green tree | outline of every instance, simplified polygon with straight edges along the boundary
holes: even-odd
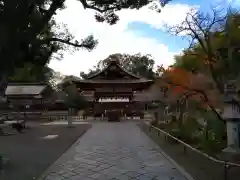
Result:
[[[180,87],[180,90],[176,90],[179,95],[174,101],[186,97],[188,99],[201,102],[201,106],[205,109],[210,109],[215,114],[218,119],[223,120],[220,114],[216,109],[221,109],[223,104],[224,86],[229,80],[234,80],[239,81],[239,45],[240,31],[239,26],[240,20],[240,16],[239,12],[236,12],[231,9],[225,14],[214,9],[212,15],[200,12],[191,12],[181,24],[173,27],[169,27],[169,30],[177,35],[184,32],[191,43],[189,48],[185,49],[181,55],[175,57],[175,63],[172,65],[173,69],[169,71],[172,75],[170,83],[172,85],[170,89],[176,89]],[[240,105],[238,97],[233,99]],[[172,93],[170,97],[174,97]]]
[[[28,63],[27,63],[21,68],[16,68],[14,71],[13,75],[8,78],[9,81],[14,82],[49,82],[53,77],[53,75],[54,71],[50,68],[47,66],[39,66]]]
[[[72,80],[68,79],[68,83],[66,84],[60,84],[60,89],[65,92],[66,96],[65,97],[65,102],[69,108],[78,109],[83,109],[87,104],[87,102],[83,96],[79,93],[78,89],[77,89],[75,84],[71,83],[71,81]]]
[[[81,72],[80,75],[83,79],[85,79],[95,73],[96,73],[106,67],[110,60],[115,60],[119,61],[119,64],[126,70],[136,75],[149,79],[154,79],[157,74],[154,70],[154,66],[155,62],[151,57],[150,55],[142,55],[139,53],[134,55],[122,54],[113,54],[107,57],[106,59],[99,61],[97,65],[91,70],[87,73]]]
[[[83,72],[80,72],[80,76],[82,79],[86,79],[92,75],[93,75],[98,72],[102,70],[99,68],[94,67],[94,68],[89,70],[87,73]]]
[[[201,72],[202,72],[207,69],[203,68],[206,66],[202,58],[205,58],[202,56],[201,58],[201,55],[196,56],[195,53],[198,53],[196,48],[194,49],[187,49],[183,51],[181,55],[177,55],[174,57],[175,61],[175,63],[170,67],[178,68],[182,68],[188,71]]]
[[[74,39],[67,31],[59,33],[56,33],[55,29],[60,27],[54,20],[54,16],[57,10],[63,9],[64,7],[65,0],[0,0],[0,35],[0,50],[0,93],[3,94],[7,85],[8,76],[14,73],[15,68],[21,68],[28,62],[41,65],[41,66],[45,66],[48,62],[53,53],[58,51],[59,49],[66,50],[68,45],[89,50],[93,49],[97,43],[92,36],[90,36],[80,42]],[[85,9],[91,9],[97,12],[95,16],[96,20],[100,22],[106,21],[110,24],[115,24],[119,18],[115,13],[119,10],[129,8],[134,9],[138,9],[152,1],[143,0],[135,1],[117,1],[112,0],[108,1],[99,1],[79,0]],[[162,1],[162,7],[169,1]]]
[[[231,9],[230,8],[226,14],[224,14],[220,11],[213,9],[211,17],[209,14],[198,11],[189,13],[186,19],[179,26],[169,27],[169,30],[177,35],[181,33],[185,33],[187,38],[192,42],[189,48],[184,51],[182,55],[175,57],[176,63],[172,66],[184,68],[186,70],[191,71],[191,70],[200,72],[205,74],[212,78],[214,81],[218,90],[223,93],[224,89],[224,85],[228,80],[235,79],[239,79],[239,65],[240,65],[238,60],[240,55],[239,50],[240,29],[239,28],[240,18],[240,14],[236,12]]]

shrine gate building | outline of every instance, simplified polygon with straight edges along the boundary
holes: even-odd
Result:
[[[154,81],[139,77],[127,71],[121,67],[118,61],[112,59],[108,64],[103,70],[91,76],[84,80],[76,79],[72,81],[87,100],[89,105],[86,110],[93,116],[106,116],[108,112],[113,112],[113,111],[121,116],[143,116],[144,107],[144,103],[136,99],[136,95],[143,91],[147,89],[152,85]]]

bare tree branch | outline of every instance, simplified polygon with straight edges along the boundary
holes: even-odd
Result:
[[[180,84],[174,83],[170,81],[161,80],[164,82],[172,86],[177,87],[182,87],[187,92],[185,92],[180,96],[182,97],[179,97],[181,102],[184,102],[191,97],[195,95],[199,95],[199,96],[202,100],[205,104],[206,103],[211,110],[218,118],[220,120],[224,122],[225,122],[223,118],[221,116],[216,110],[210,102],[206,92],[203,90],[195,88],[190,87]],[[176,101],[178,100],[177,98]]]
[[[109,7],[102,9],[99,8],[95,5],[89,5],[86,0],[79,0],[82,4],[85,10],[86,9],[91,9],[99,12],[102,13],[107,11],[116,9],[116,6]]]
[[[77,48],[83,48],[87,50],[91,50],[95,48],[98,42],[98,41],[93,39],[93,36],[90,36],[85,39],[80,42],[82,43],[77,42],[79,41],[71,42],[70,39],[62,39],[55,37],[47,39],[46,41],[50,42],[55,41],[53,42],[58,42],[63,43],[68,45],[73,46]]]
[[[168,31],[173,33],[176,35],[180,35],[184,34],[185,36],[183,37],[189,37],[190,39],[190,47],[195,47],[196,43],[199,44],[203,51],[206,55],[207,58],[204,59],[208,65],[209,71],[218,89],[222,94],[223,92],[223,86],[221,81],[216,75],[214,72],[214,66],[217,62],[217,58],[219,57],[219,54],[214,50],[212,42],[212,37],[217,27],[218,31],[222,23],[226,21],[226,15],[222,15],[222,10],[216,9],[217,8],[212,8],[212,14],[207,13],[203,13],[199,11],[197,11],[197,12],[193,10],[187,14],[186,18],[185,19],[181,24],[176,26],[168,27]],[[200,56],[197,53],[196,56]]]

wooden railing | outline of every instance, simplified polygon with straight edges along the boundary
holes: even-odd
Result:
[[[231,180],[228,175],[228,172],[230,168],[234,167],[239,168],[238,171],[240,171],[240,164],[232,162],[230,162],[226,160],[221,160],[211,156],[195,148],[179,139],[164,131],[163,130],[152,125],[148,122],[141,122],[140,124],[143,129],[143,126],[147,126],[148,127],[148,131],[150,132],[153,130],[155,130],[157,134],[157,136],[164,135],[165,138],[164,139],[170,138],[170,139],[174,140],[180,144],[184,145],[183,146],[183,152],[186,153],[187,153],[187,149],[188,149],[202,156],[215,163],[223,165],[224,169],[223,171],[224,176],[223,179],[226,180]]]
[[[84,116],[73,115],[69,115],[66,111],[66,113],[61,112],[57,113],[39,112],[24,112],[26,113],[20,112],[22,113],[16,112],[4,112],[6,113],[1,113],[0,117],[1,116],[4,117],[5,120],[25,119],[28,121],[48,121],[52,121],[56,120],[59,121],[63,121],[68,119],[68,116],[71,116],[73,121],[79,121],[86,120],[86,117]]]

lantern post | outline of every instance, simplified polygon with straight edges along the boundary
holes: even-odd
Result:
[[[225,85],[224,90],[224,107],[222,117],[226,122],[227,134],[227,148],[224,149],[223,152],[238,153],[240,153],[240,108],[236,99],[237,94],[236,85],[235,81],[229,81],[228,84]]]

